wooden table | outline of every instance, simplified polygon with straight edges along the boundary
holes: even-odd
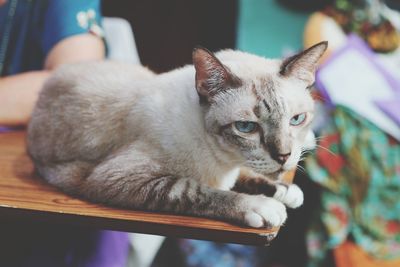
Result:
[[[106,229],[187,238],[210,240],[222,242],[255,245],[267,245],[277,235],[277,229],[257,229],[245,228],[219,221],[202,218],[118,209],[91,203],[66,195],[37,177],[33,177],[33,165],[25,151],[25,135],[23,131],[7,133],[0,133],[0,223],[5,220],[34,221],[39,223],[64,224],[71,224]]]

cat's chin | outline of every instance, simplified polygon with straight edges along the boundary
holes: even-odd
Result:
[[[282,176],[288,171],[283,168],[280,169],[273,174],[273,178],[271,179],[275,180],[279,180],[283,177]]]
[[[277,171],[273,172],[258,172],[261,174],[271,180],[275,181],[279,180],[282,175],[282,174],[286,171],[282,168],[278,169]]]
[[[276,181],[281,179],[284,174],[295,169],[295,165],[294,167],[291,165],[287,164],[287,165],[282,166],[275,170],[275,171],[268,170],[264,170],[249,168],[251,169],[255,172],[260,174],[268,178],[268,179]]]
[[[261,173],[265,176],[272,180],[276,181],[281,180],[282,177],[288,172],[292,171],[295,167],[291,167],[282,166],[281,168],[276,171],[271,173],[272,172],[266,173]]]

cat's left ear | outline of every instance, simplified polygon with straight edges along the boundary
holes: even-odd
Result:
[[[228,67],[224,66],[213,53],[206,49],[201,47],[196,47],[193,51],[192,57],[194,66],[196,71],[196,88],[200,97],[207,100],[209,102],[211,98],[219,92],[229,89],[235,88],[240,85],[240,79],[233,74],[231,72]]]
[[[300,53],[288,58],[282,62],[280,72],[281,76],[294,76],[299,79],[303,80],[310,84],[313,83],[318,61],[326,50],[328,46],[328,41],[323,41],[307,49]]]

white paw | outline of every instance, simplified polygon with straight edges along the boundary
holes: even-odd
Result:
[[[285,221],[287,217],[286,208],[282,203],[272,198],[267,197],[260,195],[253,196],[247,195],[243,197],[243,206],[245,213],[244,219],[246,224],[252,227],[258,228],[263,227],[277,227],[282,225]]]
[[[294,184],[286,185],[281,184],[277,184],[276,186],[277,190],[273,197],[278,200],[282,202],[287,206],[291,208],[296,208],[302,205],[304,200],[304,196],[302,191],[298,186]]]

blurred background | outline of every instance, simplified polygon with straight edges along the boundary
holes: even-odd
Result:
[[[267,0],[263,1],[257,0],[243,1],[229,0],[211,1],[213,0],[197,1],[171,0],[167,1],[154,0],[146,1],[138,1],[120,0],[117,5],[114,1],[102,1],[103,16],[115,16],[125,18],[131,24],[136,40],[137,48],[140,55],[141,62],[157,72],[165,71],[191,62],[191,52],[194,46],[201,45],[212,51],[228,48],[237,48],[270,57],[277,57],[294,52],[302,48],[302,40],[303,30],[308,17],[313,10],[318,10],[333,1],[318,1],[314,0],[308,1],[295,1],[287,0],[275,1]]]
[[[126,1],[115,2],[105,0],[103,4],[103,15],[122,17],[129,21],[133,30],[141,63],[160,73],[190,63],[193,46],[201,45],[215,51],[227,48],[238,49],[272,58],[287,57],[322,40],[329,40],[330,47],[324,59],[323,68],[319,73],[314,94],[318,104],[318,115],[314,126],[318,136],[318,146],[303,165],[305,172],[297,171],[294,181],[305,191],[305,203],[303,207],[289,212],[289,221],[269,248],[249,248],[244,246],[219,244],[203,241],[165,239],[155,256],[152,266],[364,266],[400,266],[400,186],[399,106],[400,74],[399,39],[400,19],[398,1],[327,0],[321,1],[276,0],[206,1],[186,1],[182,0],[138,2]],[[155,244],[161,240],[148,238],[148,242]],[[139,249],[145,238],[134,245]],[[393,102],[378,106],[378,101]],[[385,111],[383,106],[393,108]]]
[[[314,129],[317,137],[317,148],[310,152],[293,179],[305,192],[305,203],[301,208],[289,211],[288,221],[270,247],[255,247],[133,234],[129,236],[130,247],[125,266],[200,266],[256,266],[275,267],[328,266],[349,267],[400,267],[400,34],[400,0],[204,0],[200,1],[176,0],[119,1],[103,0],[101,4],[101,12],[104,18],[100,26],[104,31],[108,58],[143,65],[158,73],[164,72],[191,63],[191,54],[194,47],[200,45],[214,51],[228,48],[241,50],[271,58],[288,57],[320,41],[329,40],[329,48],[321,62],[313,92],[317,107]]]
[[[229,244],[219,244],[203,241],[167,239],[145,236],[133,236],[132,241],[137,252],[144,243],[153,244],[154,253],[136,260],[147,266],[338,266],[400,266],[400,86],[400,69],[399,39],[400,22],[400,1],[336,0],[309,1],[287,0],[253,0],[187,1],[181,0],[159,1],[105,1],[103,3],[103,16],[121,16],[129,22],[133,30],[141,63],[159,73],[190,63],[193,46],[201,45],[215,51],[228,48],[237,49],[272,58],[287,57],[322,40],[329,40],[329,48],[321,63],[313,93],[317,102],[317,116],[314,127],[318,142],[317,149],[311,153],[303,165],[305,172],[297,171],[294,181],[305,191],[305,203],[303,207],[289,211],[289,220],[269,248],[255,248]],[[146,255],[142,252],[135,255]]]

